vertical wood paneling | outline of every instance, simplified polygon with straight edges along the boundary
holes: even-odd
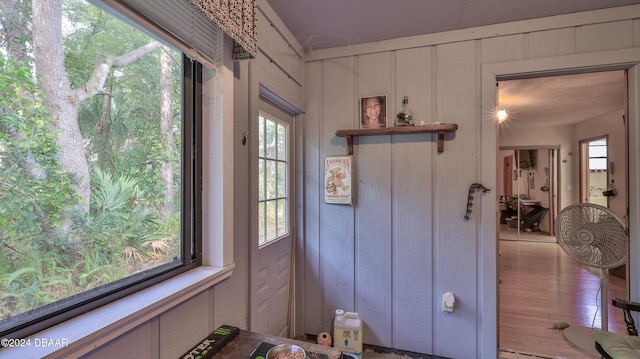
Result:
[[[367,343],[388,347],[392,345],[391,336],[391,280],[391,225],[391,136],[360,137],[354,150],[357,178],[356,231],[356,255],[355,308],[364,320],[364,339]],[[358,91],[361,96],[387,93],[387,104],[395,103],[392,88],[392,53],[382,53],[358,57]],[[393,114],[387,111],[387,125],[393,124]]]
[[[632,28],[632,20],[621,21],[583,26],[576,28],[576,43],[577,53],[582,53],[620,49],[631,47],[633,43]]]
[[[390,136],[359,137],[359,143],[354,151],[357,176],[356,247],[355,259],[356,269],[355,285],[356,297],[355,308],[364,320],[364,339],[366,343],[387,347],[391,346],[391,295],[392,291],[391,258],[392,254],[391,241],[392,237],[391,230],[391,151]]]
[[[304,267],[304,272],[296,274],[296,285],[304,290],[303,303],[304,312],[302,316],[304,324],[303,332],[316,334],[328,329],[324,327],[323,310],[323,293],[320,269],[320,217],[321,195],[320,191],[321,185],[320,164],[322,156],[320,149],[320,125],[322,118],[323,98],[323,61],[307,63],[306,71],[307,83],[306,92],[308,100],[307,107],[303,122],[304,140],[304,209],[298,207],[298,218],[304,218],[304,231],[299,233],[304,244],[304,257],[299,257]]]
[[[524,58],[525,53],[523,37],[523,34],[519,34],[515,35],[489,38],[482,40],[482,54],[481,56],[483,63],[489,63],[503,61],[507,61],[520,60]]]
[[[302,58],[290,44],[288,40],[280,34],[284,29],[277,29],[270,19],[266,17],[264,13],[259,11],[257,15],[258,23],[258,43],[260,50],[268,56],[270,60],[278,64],[281,68],[286,70],[288,76],[292,77],[299,83],[303,83],[304,66],[304,62]]]
[[[194,345],[201,339],[210,334],[213,329],[209,320],[206,319],[213,315],[209,310],[210,298],[210,291],[206,291],[201,294],[187,301],[167,312],[162,314],[159,319],[160,326],[159,331],[159,337],[162,348],[159,358],[176,358],[182,354]]]
[[[290,35],[287,29],[276,28],[277,24],[284,26],[270,9],[262,8],[257,14],[259,31],[258,32],[258,42],[260,53],[252,62],[260,67],[260,79],[261,83],[299,109],[304,108],[304,95],[302,89],[304,82],[304,71],[305,63],[296,47],[300,44],[290,42],[286,35]],[[268,13],[271,18],[264,14]]]
[[[319,129],[320,135],[321,159],[320,157],[318,187],[308,189],[316,193],[321,197],[320,210],[320,247],[321,261],[320,265],[322,280],[324,284],[322,294],[324,298],[323,308],[309,308],[308,310],[323,310],[324,314],[323,321],[325,328],[329,330],[336,309],[340,308],[346,311],[354,311],[354,207],[350,205],[324,204],[324,158],[327,156],[347,154],[346,143],[345,139],[336,137],[335,131],[342,128],[352,128],[356,122],[355,117],[357,101],[355,97],[354,58],[348,57],[324,61],[323,111],[322,124]]]
[[[421,135],[394,136],[392,151],[392,219],[393,225],[392,302],[393,306],[392,321],[393,348],[424,353],[430,353],[433,349],[432,309],[434,304],[433,300],[432,235],[432,178],[431,174],[433,151],[430,141],[431,135]],[[432,53],[431,47],[398,51],[396,55],[395,67],[396,91],[396,99],[400,100],[405,96],[409,96],[409,108],[413,111],[417,121],[432,122],[430,118],[431,112]]]
[[[443,153],[437,156],[434,176],[435,190],[435,219],[436,223],[434,263],[436,272],[435,281],[435,300],[440,301],[442,294],[449,291],[457,297],[456,311],[452,313],[442,312],[439,307],[435,308],[436,355],[457,358],[471,358],[476,356],[476,325],[468,325],[468,321],[475,317],[477,289],[477,251],[475,227],[474,223],[476,216],[468,223],[463,220],[469,186],[477,181],[475,163],[476,137],[476,103],[481,102],[477,99],[476,82],[476,51],[475,42],[470,41],[439,46],[437,47],[437,71],[438,121],[445,123],[457,123],[459,127],[455,135],[455,141],[448,142]],[[465,345],[460,345],[460,338],[465,338]]]
[[[534,32],[529,34],[530,41],[529,42],[530,45],[529,52],[531,58],[536,58],[574,54],[576,50],[576,32],[575,28],[572,27],[566,28]]]
[[[156,327],[150,324],[146,324],[138,327],[130,331],[125,335],[118,338],[108,344],[101,347],[88,354],[81,357],[81,359],[101,359],[124,358],[150,358],[161,357],[158,352],[157,321],[156,322]],[[172,357],[177,357],[184,353],[178,353]]]

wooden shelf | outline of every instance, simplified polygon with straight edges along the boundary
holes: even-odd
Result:
[[[346,137],[349,155],[353,155],[353,136],[366,136],[385,135],[404,134],[431,133],[438,133],[438,153],[442,153],[444,149],[444,137],[446,132],[455,132],[458,128],[457,124],[429,124],[431,125],[415,126],[403,126],[372,129],[357,129],[337,130],[335,134],[339,137]]]

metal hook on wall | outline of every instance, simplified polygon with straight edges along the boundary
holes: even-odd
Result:
[[[473,183],[469,188],[468,199],[466,213],[464,217],[465,220],[469,220],[470,218],[469,216],[472,211],[471,208],[473,205],[472,201],[474,200],[473,193],[477,190],[481,190],[483,194],[484,193],[491,191],[491,190],[479,183]]]

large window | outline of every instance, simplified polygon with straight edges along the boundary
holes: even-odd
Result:
[[[289,202],[288,175],[289,171],[288,126],[284,123],[265,113],[260,113],[258,122],[259,130],[259,140],[258,155],[259,161],[258,194],[258,217],[259,245],[265,244],[289,233],[288,217],[289,213]]]
[[[199,252],[199,211],[199,147],[201,65],[185,57],[182,52],[117,16],[82,0],[33,1],[33,8],[20,0],[7,0],[0,10],[2,36],[0,46],[0,337],[18,338],[184,271],[200,263]]]

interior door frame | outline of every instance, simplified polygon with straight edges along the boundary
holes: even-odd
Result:
[[[252,179],[250,186],[250,204],[252,219],[249,240],[249,330],[257,331],[268,334],[286,337],[292,333],[294,328],[292,295],[295,291],[295,280],[294,276],[296,233],[296,182],[294,176],[296,172],[296,114],[271,100],[268,95],[261,91],[257,106],[257,113],[250,123],[255,127],[253,131],[256,135],[252,137],[251,167],[249,172]],[[289,231],[286,235],[263,244],[259,245],[258,210],[258,131],[257,124],[259,115],[266,115],[276,120],[287,124],[287,135],[288,139],[287,150],[289,169],[287,176],[287,192],[289,205],[287,216]],[[268,313],[261,313],[267,305],[286,306],[286,323],[279,325],[264,316],[272,314],[270,309]],[[288,280],[288,288],[286,300],[280,301],[267,294],[279,290],[273,285],[279,285]],[[265,267],[268,262],[270,268]]]
[[[628,149],[629,153],[638,153],[640,149],[640,58],[640,48],[604,51],[595,53],[559,56],[552,58],[545,58],[510,61],[481,65],[481,102],[484,108],[497,108],[496,81],[509,76],[535,75],[542,76],[549,75],[624,69],[628,70],[627,118],[629,138]],[[482,279],[479,313],[482,317],[497,319],[483,321],[481,325],[481,333],[488,333],[479,339],[482,343],[482,357],[497,357],[498,345],[498,282],[497,277],[498,239],[498,218],[495,208],[496,194],[490,192],[481,205],[484,220],[477,223],[481,250],[478,254]],[[640,300],[640,268],[639,264],[640,252],[639,230],[640,222],[640,158],[630,156],[628,161],[629,215],[629,291],[631,300]],[[481,131],[479,147],[480,153],[493,155],[476,156],[478,177],[482,182],[494,187],[496,182],[497,124],[494,111],[480,111],[478,115]]]

